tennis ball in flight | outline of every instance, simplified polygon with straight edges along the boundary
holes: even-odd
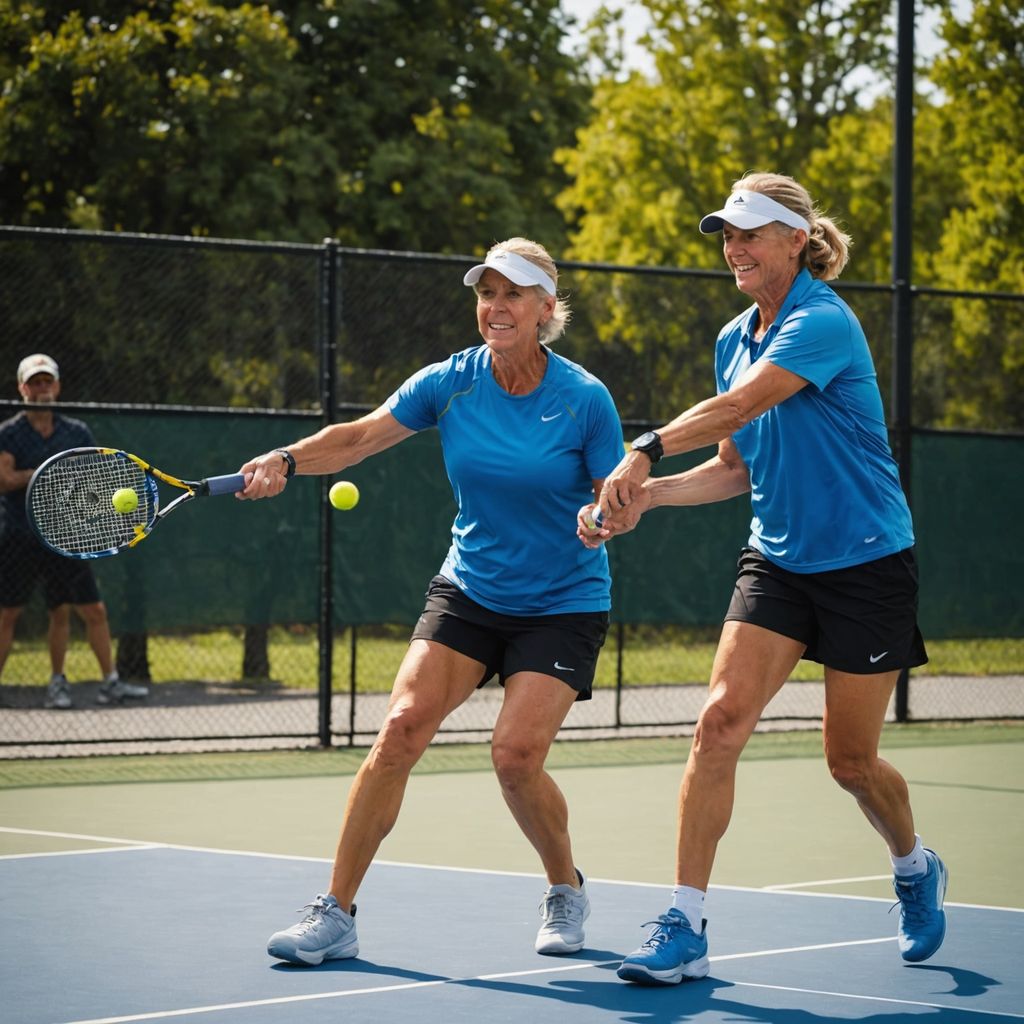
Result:
[[[116,512],[123,514],[128,514],[135,511],[139,504],[139,497],[135,490],[128,488],[122,488],[114,492],[111,499],[112,505]]]
[[[329,497],[332,506],[340,510],[350,510],[355,507],[359,500],[359,490],[354,483],[347,481],[338,481],[330,488]]]

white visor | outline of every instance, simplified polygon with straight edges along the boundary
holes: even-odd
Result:
[[[714,233],[722,230],[723,224],[727,223],[742,230],[747,230],[763,226],[774,221],[778,221],[792,228],[799,228],[809,233],[810,226],[807,220],[787,207],[761,192],[742,189],[733,192],[727,200],[723,208],[702,218],[698,227],[702,233]]]
[[[539,286],[552,296],[556,294],[555,282],[546,273],[533,263],[518,254],[501,249],[497,249],[487,255],[485,262],[471,268],[465,275],[463,281],[466,286],[474,286],[487,268],[493,269],[515,284],[521,286]]]

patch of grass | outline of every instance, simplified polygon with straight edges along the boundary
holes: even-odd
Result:
[[[705,683],[709,677],[715,651],[717,630],[687,630],[677,627],[627,627],[622,657],[624,683],[634,686],[674,683]],[[243,630],[236,628],[178,635],[153,635],[148,642],[149,662],[154,683],[188,680],[230,683],[242,678]],[[945,675],[997,676],[1024,673],[1024,638],[935,640],[928,643],[930,663],[914,671],[914,676]],[[356,634],[355,659],[359,692],[388,692],[407,646],[409,628],[405,626],[360,627]],[[268,646],[272,681],[286,688],[316,690],[318,674],[318,654],[315,628],[304,626],[270,628]],[[16,642],[3,676],[7,682],[44,685],[50,674],[45,641]],[[333,674],[335,691],[347,691],[351,686],[352,631],[346,630],[335,639]],[[77,639],[69,649],[66,671],[73,682],[98,679],[96,662],[84,641]],[[598,661],[596,686],[615,687],[618,667],[617,633],[614,627]],[[801,662],[792,675],[794,681],[812,681],[824,678],[820,664]]]
[[[87,785],[232,780],[353,775],[366,755],[366,748],[318,749],[223,753],[130,755],[65,758],[0,760],[0,789]],[[684,765],[691,741],[689,737],[669,738],[560,741],[553,745],[547,762],[548,768],[561,769],[668,763]],[[962,723],[887,725],[883,734],[882,749],[989,743],[1024,743],[1024,722]],[[434,744],[426,752],[414,771],[422,774],[491,771],[489,744]],[[755,733],[743,754],[744,761],[822,756],[820,730],[783,733]]]

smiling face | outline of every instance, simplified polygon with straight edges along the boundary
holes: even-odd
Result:
[[[555,308],[555,298],[546,294],[538,286],[519,286],[489,267],[481,276],[475,287],[477,298],[477,318],[480,335],[489,347],[496,352],[506,353],[520,347],[526,350],[538,345],[538,327],[550,318]]]
[[[723,251],[729,269],[733,272],[737,287],[756,301],[777,301],[787,293],[800,268],[798,257],[807,241],[807,234],[801,229],[791,229],[774,221],[762,227],[743,230],[727,223],[723,225]]]

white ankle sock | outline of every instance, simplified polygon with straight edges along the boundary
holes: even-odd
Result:
[[[915,844],[910,853],[905,856],[899,857],[890,855],[895,875],[899,877],[907,877],[924,874],[928,867],[920,835],[915,835]]]
[[[680,911],[687,917],[694,932],[699,935],[703,927],[705,891],[686,886],[678,886],[673,889],[672,906]]]

